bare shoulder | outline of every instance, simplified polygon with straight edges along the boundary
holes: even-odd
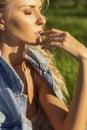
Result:
[[[51,99],[51,101],[53,105],[55,101],[55,105],[59,105],[57,106],[61,108],[62,108],[66,111],[68,112],[68,109],[67,108],[61,100],[57,97],[52,88],[53,87],[50,87],[48,83],[43,79],[37,71],[36,70],[37,80],[38,90],[39,98],[42,100],[46,98],[44,97],[49,97],[45,99],[47,100],[44,101],[49,100],[47,101],[48,103]],[[58,104],[56,104],[56,103],[57,103]]]

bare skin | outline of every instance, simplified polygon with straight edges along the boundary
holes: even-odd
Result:
[[[41,1],[39,0],[13,0],[7,7],[6,11],[0,13],[0,19],[1,41],[1,54],[6,61],[13,66],[15,70],[18,74],[19,76],[22,80],[25,86],[24,93],[28,95],[28,106],[26,116],[30,119],[32,118],[34,114],[38,112],[38,107],[36,104],[35,98],[37,90],[37,88],[35,88],[32,73],[31,73],[33,68],[29,65],[27,63],[24,58],[24,48],[26,44],[31,45],[40,45],[44,49],[49,49],[52,47],[60,48],[63,50],[68,53],[76,59],[79,65],[79,69],[77,79],[76,87],[72,102],[69,110],[65,107],[63,103],[56,97],[54,93],[45,81],[41,78],[39,74],[34,70],[37,77],[37,82],[39,99],[41,104],[49,119],[54,129],[55,130],[85,130],[87,110],[87,82],[86,78],[87,76],[87,51],[86,47],[72,37],[69,33],[54,29],[42,32],[42,29],[45,23],[44,17],[42,16],[40,12],[42,5]],[[46,39],[40,43],[37,43],[37,41],[41,35],[46,36]]]

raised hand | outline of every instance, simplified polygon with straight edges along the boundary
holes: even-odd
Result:
[[[78,41],[67,32],[65,32],[60,30],[54,29],[50,29],[52,30],[48,30],[41,33],[42,36],[46,36],[46,38],[41,42],[40,43],[40,44],[42,48],[43,49],[47,50],[54,47],[60,48],[65,51],[69,53],[69,54],[73,56],[78,60],[83,58],[87,58],[87,50],[85,46]]]

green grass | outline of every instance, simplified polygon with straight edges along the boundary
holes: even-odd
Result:
[[[70,4],[68,5],[65,4],[65,5],[58,6],[56,3],[55,6],[48,9],[49,10],[45,13],[48,19],[47,21],[47,25],[46,28],[48,29],[52,28],[56,28],[58,29],[67,31],[71,33],[71,35],[72,35],[78,40],[87,46],[87,12],[85,7],[80,6],[77,8],[76,8]],[[67,87],[70,95],[69,97],[66,97],[69,105],[70,103],[72,98],[75,85],[78,69],[78,65],[77,63],[71,56],[60,50],[53,49],[52,52],[53,54],[54,52],[55,56],[56,65],[61,72],[63,76]]]

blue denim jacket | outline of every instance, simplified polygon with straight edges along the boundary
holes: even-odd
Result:
[[[27,100],[27,96],[23,94],[23,92],[24,86],[22,82],[15,71],[13,69],[10,65],[7,64],[5,60],[1,57],[0,58],[0,130],[32,130],[32,125],[30,121],[26,118],[26,114]]]
[[[22,81],[17,74],[13,68],[0,56],[0,130],[32,130],[32,125],[31,121],[26,118],[27,99],[27,95],[23,94],[24,86],[23,82]],[[48,83],[53,89],[54,85],[52,78],[51,73],[48,69],[46,72],[45,68],[47,64],[47,60],[36,51],[31,48],[28,52],[25,57],[34,67],[40,74]],[[59,93],[58,91],[57,95],[60,99],[61,100],[62,100],[60,91]]]

